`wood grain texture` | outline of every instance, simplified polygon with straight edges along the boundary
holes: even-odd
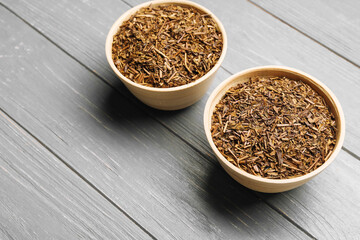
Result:
[[[360,90],[360,84],[356,79],[360,79],[360,69],[340,58],[315,42],[271,16],[247,1],[230,0],[222,2],[219,8],[219,1],[196,0],[217,15],[223,23],[228,35],[228,52],[223,65],[230,73],[235,73],[246,68],[262,65],[285,65],[302,70],[316,77],[330,88],[339,99],[344,109],[347,125],[346,137],[344,146],[360,157],[360,149],[356,146],[360,145],[360,115],[360,98],[355,97]],[[74,57],[106,81],[115,86],[125,95],[135,101],[123,85],[118,84],[119,80],[115,76],[106,62],[104,47],[107,31],[115,20],[130,7],[120,0],[88,1],[77,1],[70,4],[65,1],[42,1],[30,2],[22,0],[3,0],[5,4]],[[171,115],[143,107],[165,126],[171,129],[207,156],[211,155],[211,151],[205,139],[202,124],[202,115],[206,100],[212,89],[231,74],[223,70],[218,73],[212,86],[200,102],[175,117]],[[131,6],[144,1],[126,0]],[[80,40],[84,43],[78,44]]]
[[[152,239],[109,202],[100,195],[33,138],[2,112],[0,111],[0,219],[0,239],[7,239],[130,239]]]
[[[0,48],[7,61],[0,61],[1,80],[0,97],[0,107],[14,118],[65,161],[91,182],[140,224],[157,238],[207,239],[236,238],[240,236],[245,239],[262,238],[308,238],[305,234],[252,194],[232,180],[214,163],[214,159],[209,161],[143,112],[136,106],[78,63],[70,58],[62,51],[2,7],[0,11],[1,30],[4,34],[0,35]]]
[[[270,1],[258,0],[250,0],[267,11],[276,16],[288,24],[311,37],[340,55],[357,65],[360,66],[360,57],[358,53],[360,52],[360,17],[359,13],[360,7],[360,2],[355,0],[330,1],[326,0],[311,1],[311,0],[298,1],[294,0],[287,1],[275,0]]]
[[[266,199],[271,205],[276,206],[285,214],[305,229],[310,229],[312,235],[319,239],[358,239],[360,235],[360,220],[359,216],[360,208],[360,199],[359,192],[360,178],[359,174],[360,168],[360,162],[345,152],[341,151],[336,161],[314,180],[311,181],[304,186],[285,193],[270,195],[272,194],[262,194],[262,198]]]
[[[355,80],[360,74],[358,69],[279,21],[270,16],[251,4],[243,1],[222,1],[220,9],[218,2],[202,1],[197,1],[211,10],[223,21],[229,37],[229,50],[224,65],[233,73],[245,68],[263,64],[273,64],[286,65],[298,68],[316,76],[333,90],[343,104],[348,125],[348,131],[345,145],[357,152],[359,139],[357,118],[360,114],[356,111],[359,100],[355,97],[360,85]],[[75,2],[75,7],[70,6],[63,2],[58,1],[47,4],[43,2],[30,3],[18,1],[9,1],[5,3],[63,48],[106,80],[117,87],[124,95],[128,95],[121,86],[117,86],[117,79],[109,72],[105,62],[104,56],[103,45],[106,34],[96,34],[109,28],[114,20],[125,11],[124,7],[121,2],[109,1],[85,3]],[[151,114],[177,135],[188,142],[209,159],[213,160],[212,154],[206,142],[202,127],[202,113],[208,93],[199,103],[185,110],[172,113],[161,112],[147,109],[147,112]],[[302,226],[310,232],[316,234],[322,231],[333,232],[330,225],[325,225],[325,229],[312,229],[315,225],[321,223],[321,218],[313,219],[308,217],[316,214],[321,215],[332,211],[332,202],[328,203],[319,213],[317,206],[309,204],[308,208],[297,211],[292,214]],[[231,74],[225,71],[220,71],[212,88]],[[75,13],[81,14],[83,20],[75,25],[70,24]],[[315,189],[311,191],[305,190],[304,198],[315,198],[317,193]],[[295,203],[286,197],[288,192],[280,197],[290,206]],[[56,14],[48,15],[47,12],[54,12],[53,7],[62,12],[69,12],[63,15]],[[344,212],[352,212],[351,208],[346,208],[347,196],[341,200],[344,204]],[[77,38],[83,40],[91,39],[90,43],[79,46]],[[65,34],[55,28],[60,25],[73,35]],[[319,177],[311,182],[317,182],[320,188],[323,182]],[[273,205],[277,208],[283,209],[283,205]],[[331,224],[337,224],[334,217]],[[343,78],[345,74],[351,78]],[[236,10],[236,15],[230,12]],[[309,189],[306,184],[303,189]],[[351,219],[346,223],[351,224]],[[195,156],[199,156],[195,151]],[[48,18],[52,19],[45,22]],[[96,60],[99,64],[95,64]]]

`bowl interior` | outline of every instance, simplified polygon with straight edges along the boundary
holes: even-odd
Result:
[[[205,108],[204,119],[204,125],[207,138],[213,150],[219,159],[238,173],[254,179],[260,181],[279,183],[282,182],[290,182],[301,181],[307,178],[313,177],[327,167],[334,159],[337,154],[340,150],[343,143],[345,128],[344,116],[340,104],[335,96],[331,91],[331,90],[318,80],[311,76],[303,72],[291,68],[275,66],[268,66],[264,67],[261,67],[249,69],[232,76],[226,80],[214,90],[209,99]],[[300,80],[309,85],[324,98],[331,111],[334,115],[337,125],[336,140],[336,144],[332,153],[327,161],[321,166],[315,170],[305,175],[290,179],[284,179],[280,180],[276,179],[268,179],[250,174],[234,166],[222,155],[213,142],[210,130],[211,128],[211,118],[216,105],[224,95],[229,88],[248,81],[250,77],[254,77],[256,76],[261,76],[268,77],[281,76],[296,80]]]
[[[183,89],[188,88],[199,83],[204,80],[217,71],[221,64],[225,56],[227,49],[227,36],[224,28],[222,24],[218,18],[209,10],[202,6],[193,2],[184,0],[157,0],[153,1],[150,1],[136,6],[126,12],[118,19],[115,22],[109,31],[107,36],[105,48],[107,60],[109,64],[115,73],[124,81],[136,87],[144,89],[151,91],[164,92],[174,91]],[[169,88],[159,88],[144,86],[134,82],[128,78],[123,75],[116,67],[112,59],[112,47],[113,37],[117,32],[122,23],[127,20],[140,9],[145,7],[152,6],[165,5],[169,5],[172,4],[183,6],[193,7],[197,9],[201,12],[205,14],[209,14],[214,20],[217,24],[218,29],[222,33],[223,41],[223,46],[221,55],[216,64],[203,76],[195,81],[181,86]]]

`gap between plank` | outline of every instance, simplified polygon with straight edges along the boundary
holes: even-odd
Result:
[[[276,207],[272,205],[272,204],[258,196],[261,199],[272,209],[291,223],[306,234],[309,237],[313,239],[318,239],[315,237],[302,227],[293,220],[286,214],[282,211]],[[258,195],[257,193],[256,195]]]
[[[272,13],[256,3],[251,0],[247,0],[248,2],[252,4],[256,7],[260,9],[273,17],[291,28],[305,36],[318,44],[336,55],[337,56],[348,62],[358,68],[360,68],[360,65],[357,64],[353,61],[349,59],[344,56],[326,45],[322,43],[318,40],[314,38],[308,34],[295,27],[289,23]]]
[[[109,198],[109,197],[83,176],[74,168],[59,156],[52,150],[13,118],[0,108],[0,110],[17,124],[25,131],[43,146],[71,170],[89,185],[114,206],[126,216],[153,239],[157,239],[153,235],[138,223],[128,214],[119,206]],[[17,17],[34,30],[75,61],[97,77],[110,87],[128,99],[132,102],[139,107],[143,109],[141,106],[132,99],[126,96],[113,86],[105,79],[96,72],[84,64],[42,32],[11,9],[5,5],[0,1],[0,5],[6,9]],[[247,189],[249,193],[258,197],[267,205],[276,212],[283,217],[292,224],[311,238],[317,239],[313,236],[285,214],[279,209],[274,206],[270,204],[264,199],[251,190]],[[148,115],[161,125],[171,133],[177,137],[187,145],[198,153],[210,163],[216,165],[214,162],[208,159],[208,156],[203,153],[198,149],[193,146],[186,140],[179,135],[165,124],[158,120],[151,114],[145,110],[145,113]],[[293,27],[288,24],[254,3],[249,0],[247,0],[251,3],[265,11],[285,24],[291,27]],[[299,32],[305,35],[337,55],[338,54],[329,48],[304,33],[300,31]],[[347,149],[343,147],[344,150],[357,159],[360,160],[360,158],[354,153]],[[234,74],[222,66],[220,66],[223,70],[232,75]],[[120,0],[130,7],[134,7],[132,5],[125,1]],[[355,65],[355,66],[360,67],[354,63],[350,61],[339,55],[341,57]]]
[[[133,8],[133,5],[132,5],[126,1],[124,0],[120,0],[131,8]]]
[[[34,139],[43,147],[62,163],[79,177],[99,194],[106,200],[123,214],[137,226],[143,231],[147,234],[153,239],[156,240],[156,238],[147,230],[142,226],[134,219],[124,210],[114,202],[104,193],[100,190],[73,167],[63,159],[49,147],[34,135],[22,125],[0,107],[0,114],[4,115],[8,118],[21,129],[28,134]]]
[[[342,149],[350,155],[356,159],[360,161],[360,157],[358,156],[354,153],[345,147],[343,145]]]

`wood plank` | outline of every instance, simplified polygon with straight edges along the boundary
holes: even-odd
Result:
[[[289,217],[305,229],[311,229],[311,234],[319,239],[357,239],[360,235],[360,220],[359,216],[360,208],[360,195],[359,191],[360,179],[360,161],[354,158],[344,151],[341,151],[337,160],[327,169],[314,180],[311,181],[303,187],[281,194],[262,194],[262,198],[266,199],[271,205],[276,206]]]
[[[261,16],[257,9],[239,2],[231,1],[224,1],[224,6],[218,8],[216,2],[206,1],[197,1],[210,8],[223,21],[229,37],[229,53],[224,64],[226,68],[233,72],[238,71],[239,67],[251,67],[258,63],[288,65],[302,69],[316,76],[329,86],[339,95],[338,82],[342,83],[349,71],[357,73],[350,76],[349,86],[353,85],[357,90],[359,85],[355,80],[359,78],[360,74],[358,69],[348,64],[304,37],[268,16]],[[359,235],[359,219],[356,214],[360,211],[359,201],[360,197],[356,190],[360,182],[357,172],[360,170],[359,161],[342,151],[338,158],[331,167],[317,178],[300,188],[281,194],[260,194],[258,195],[290,218],[317,238],[336,239],[345,237],[354,238]],[[347,121],[354,115],[359,117],[356,105],[351,104],[355,100],[356,92],[344,91],[339,97],[342,104],[349,104],[353,106],[345,110]],[[353,151],[358,149],[359,134],[355,133],[345,144]],[[227,11],[234,8],[240,13],[232,15]],[[351,125],[355,123],[355,129],[359,126],[355,118],[350,120]],[[279,46],[274,46],[273,42],[277,42]],[[356,145],[351,145],[352,141],[356,141]],[[354,196],[350,200],[348,196]],[[316,55],[314,60],[312,54]]]
[[[311,37],[340,55],[357,65],[360,66],[360,57],[358,53],[360,52],[360,17],[359,13],[360,7],[360,2],[355,0],[330,1],[324,0],[311,1],[311,0],[298,1],[294,0],[287,1],[275,0],[271,1],[257,0],[250,0],[262,8],[284,21],[288,24]]]
[[[229,49],[223,65],[226,69],[233,73],[249,67],[273,64],[295,67],[315,76],[331,88],[341,102],[344,109],[347,125],[345,147],[360,156],[360,131],[359,112],[360,98],[355,97],[360,90],[360,85],[356,79],[360,78],[360,70],[356,67],[289,27],[274,18],[249,2],[233,0],[224,1],[220,8],[217,1],[196,0],[196,2],[204,5],[217,15],[223,23],[227,32],[229,40]],[[22,0],[4,0],[5,4],[15,11],[30,23],[85,65],[134,101],[134,99],[114,75],[105,60],[104,44],[107,31],[115,20],[130,7],[119,0],[89,1],[69,3],[62,1],[42,1],[30,2]],[[206,95],[200,102],[189,109],[169,114],[146,108],[146,111],[207,156],[211,156],[211,151],[205,140],[202,124],[202,113],[208,95]],[[220,70],[209,92],[217,85],[229,76],[228,72]],[[142,2],[141,0],[132,1],[128,0],[131,5]],[[80,40],[83,44],[79,45]]]
[[[114,206],[99,194],[20,127],[0,111],[0,223],[0,239],[74,239],[78,238],[91,239],[152,239],[148,235]]]
[[[40,35],[2,7],[0,13],[1,24],[0,49],[6,61],[1,61],[0,70],[2,75],[0,93],[0,107],[16,119],[54,152],[91,182],[140,224],[157,238],[164,239],[172,238],[201,239],[236,238],[241,235],[244,239],[261,238],[308,238],[305,234],[248,191],[230,179],[217,165],[213,164],[215,160],[209,161],[170,132],[121,95]]]
[[[216,2],[203,0],[198,0],[198,2],[206,6],[216,14],[220,18],[224,25],[227,32],[229,41],[228,43],[229,49],[223,65],[230,72],[235,73],[242,69],[259,65],[284,65],[296,68],[304,71],[316,77],[330,88],[338,98],[344,110],[346,121],[346,134],[344,146],[358,156],[360,156],[360,123],[358,120],[360,117],[360,98],[356,97],[360,89],[359,81],[355,80],[360,78],[360,69],[293,29],[263,11],[249,2],[233,0],[223,1],[221,9]],[[237,13],[231,14],[227,11],[232,8]]]
[[[254,6],[243,1],[223,1],[220,9],[217,2],[197,1],[210,9],[223,21],[229,37],[229,49],[224,66],[234,72],[252,66],[268,64],[283,64],[301,69],[317,77],[331,87],[344,105],[349,130],[346,137],[346,146],[356,153],[359,134],[356,131],[358,124],[356,119],[360,114],[356,112],[358,100],[352,96],[360,89],[358,84],[355,80],[360,74],[357,68],[344,61],[296,31],[283,24]],[[200,149],[203,155],[211,154],[207,159],[213,159],[211,153],[203,149],[208,149],[207,142],[204,143],[201,114],[206,97],[199,103],[188,109],[172,113],[153,111],[148,111],[178,135],[193,145],[196,149]],[[46,5],[31,3],[31,11],[25,11],[22,6],[29,6],[25,1],[18,5],[16,1],[11,1],[11,7],[23,17],[65,49],[75,48],[62,43],[64,37],[69,45],[76,42],[70,40],[75,37],[59,33],[60,37],[53,34],[55,27],[42,24],[43,14],[54,5],[62,11],[73,12],[72,8],[64,3],[58,3],[60,7],[53,3]],[[104,21],[108,21],[108,27],[125,10],[117,9],[117,5],[110,6],[107,0],[100,3],[92,2],[93,6],[82,4],[74,9],[83,9],[82,17],[87,21],[91,21],[92,28],[98,26],[98,31],[103,31]],[[106,37],[97,35],[90,29],[75,36],[79,39],[86,39],[91,37],[97,44],[93,43],[85,46],[78,46],[71,54],[81,61],[85,62],[101,76],[105,76],[106,69],[91,63],[94,59],[91,55],[92,50],[101,55],[103,50],[101,45]],[[315,219],[308,217],[315,215],[322,216],[323,212],[318,212],[321,208],[314,207],[309,210],[295,211],[291,214],[285,211],[284,215],[295,216],[298,222],[311,233],[317,234],[321,232],[333,232],[331,225],[324,225],[324,229],[317,229],[321,218]],[[61,20],[56,16],[49,16],[52,21],[65,26],[61,21],[67,21],[68,17],[63,14]],[[228,73],[222,71],[215,81],[213,87],[227,77]],[[344,203],[344,212],[351,213],[352,209],[347,207],[347,199],[345,195],[339,202]],[[302,197],[306,198],[316,198],[316,188],[312,191],[304,191],[309,194]],[[84,30],[85,26],[74,26],[68,24],[75,34],[80,27]],[[298,209],[291,201],[281,195],[289,207],[293,204],[294,209]],[[333,202],[328,202],[324,208],[331,212]],[[311,182],[317,182],[321,188],[322,180],[317,178]],[[284,210],[283,205],[274,205],[274,207]],[[332,225],[336,225],[336,219],[332,218]],[[91,12],[91,18],[86,16],[86,12]],[[343,78],[345,72],[351,78]],[[341,88],[337,87],[339,82],[343,84]],[[115,84],[116,78],[112,77],[109,82],[113,79]],[[230,11],[238,12],[232,15]],[[285,197],[290,193],[284,193]],[[308,185],[302,187],[307,189]],[[348,225],[352,224],[350,219]],[[332,195],[328,194],[331,200]]]

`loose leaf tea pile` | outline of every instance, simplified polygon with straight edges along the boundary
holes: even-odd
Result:
[[[137,12],[128,20],[122,24],[113,39],[112,52],[112,57],[115,64],[119,71],[125,76],[135,82],[146,86],[164,88],[180,86],[195,81],[207,73],[217,62],[221,54],[223,42],[221,34],[216,23],[210,15],[205,14],[194,8],[174,5],[161,5],[159,6],[151,6],[141,9]]]
[[[326,104],[324,99],[309,86],[301,81],[297,81],[282,77],[254,77],[247,82],[230,88],[216,106],[212,118],[211,132],[213,140],[219,151],[233,164],[251,174],[267,178],[278,179],[283,179],[297,177],[313,171],[324,163],[331,154],[336,142],[336,123],[333,115]]]

